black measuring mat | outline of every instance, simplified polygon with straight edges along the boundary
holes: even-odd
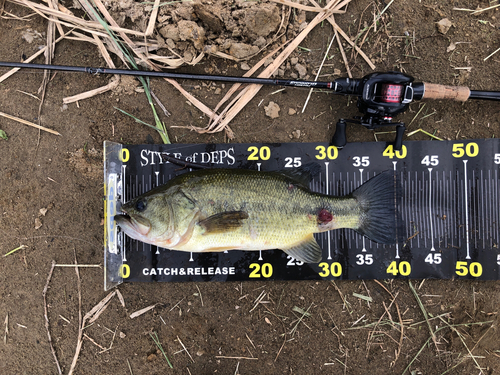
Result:
[[[500,274],[500,139],[440,141],[407,141],[399,152],[381,142],[351,143],[341,150],[324,143],[124,145],[105,141],[105,289],[123,282],[180,281],[237,281],[257,279],[294,280],[346,279],[429,278],[447,279],[456,278],[499,279]],[[122,204],[189,170],[167,162],[162,154],[215,168],[241,168],[266,171],[293,169],[309,163],[317,163],[322,171],[309,182],[312,191],[339,196],[349,194],[369,179],[386,170],[394,171],[401,191],[395,199],[395,208],[401,219],[401,225],[394,245],[381,245],[347,228],[314,235],[323,251],[322,260],[317,264],[303,264],[280,250],[195,253],[168,250],[134,240],[123,234],[112,219]]]

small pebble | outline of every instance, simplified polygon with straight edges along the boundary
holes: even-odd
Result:
[[[280,107],[275,103],[271,101],[270,103],[269,101],[269,105],[264,107],[266,116],[267,116],[273,119],[278,118],[279,116]]]

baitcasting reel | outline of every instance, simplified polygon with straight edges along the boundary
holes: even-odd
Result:
[[[404,122],[391,122],[394,116],[407,110],[412,101],[424,98],[465,100],[469,99],[470,89],[463,87],[454,87],[420,83],[414,83],[413,77],[400,72],[388,72],[384,73],[374,73],[367,75],[361,79],[355,79],[343,78],[335,80],[335,91],[342,94],[358,96],[357,107],[364,116],[358,116],[353,119],[341,119],[337,122],[336,130],[331,143],[338,148],[343,148],[346,144],[346,127],[347,123],[359,124],[369,129],[374,129],[385,126],[396,126],[396,134],[394,145],[394,150],[401,150],[405,126]]]

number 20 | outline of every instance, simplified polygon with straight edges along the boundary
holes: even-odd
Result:
[[[262,277],[267,278],[271,277],[273,273],[273,268],[271,264],[269,263],[265,263],[261,265],[257,263],[252,263],[249,267],[249,268],[254,270],[250,273],[249,278],[258,278]]]

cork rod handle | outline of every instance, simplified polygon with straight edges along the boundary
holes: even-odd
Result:
[[[470,89],[466,87],[460,86],[450,86],[435,84],[428,83],[424,83],[424,94],[422,99],[434,99],[438,100],[445,99],[449,99],[459,101],[465,101],[469,98],[470,94]]]

